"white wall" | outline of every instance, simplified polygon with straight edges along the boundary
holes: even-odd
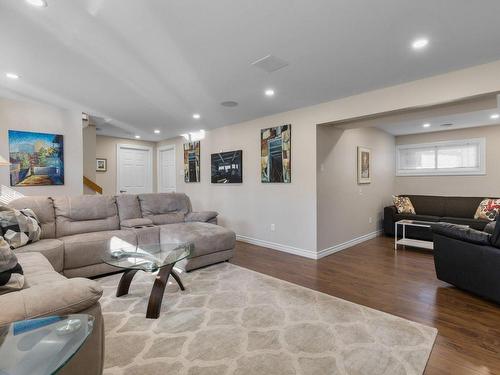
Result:
[[[317,176],[317,213],[318,217],[317,240],[318,250],[326,254],[342,249],[356,239],[362,240],[376,235],[382,226],[383,208],[391,202],[394,189],[395,167],[395,137],[381,130],[374,128],[369,128],[342,130],[331,126],[319,126],[317,144],[318,165]],[[357,150],[358,146],[371,148],[371,184],[357,184]]]
[[[64,154],[65,184],[61,186],[17,187],[13,188],[25,195],[75,195],[82,194],[83,188],[82,180],[83,170],[82,135],[82,118],[81,111],[70,111],[26,101],[6,99],[0,98],[0,154],[7,159],[9,154],[8,135],[8,130],[16,130],[60,134],[64,135]],[[0,167],[0,185],[10,186],[9,167]]]
[[[498,125],[431,133],[401,136],[396,137],[396,144],[400,145],[405,144],[411,144],[475,138],[486,138],[486,174],[475,176],[429,176],[407,177],[396,177],[395,182],[395,193],[402,194],[443,195],[473,196],[480,197],[500,197],[500,125]]]

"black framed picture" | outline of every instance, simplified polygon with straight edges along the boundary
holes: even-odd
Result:
[[[211,155],[211,182],[219,184],[222,183],[243,183],[242,162],[242,150],[238,150],[236,151],[222,152]]]

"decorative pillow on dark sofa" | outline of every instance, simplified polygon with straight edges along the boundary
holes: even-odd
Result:
[[[8,243],[0,236],[0,294],[4,294],[13,291],[22,289],[24,285],[24,279],[22,267],[20,265],[17,260],[17,258],[11,249]]]
[[[401,196],[393,196],[393,202],[399,214],[416,214],[416,212],[412,203],[409,197]]]
[[[500,212],[500,199],[485,198],[480,204],[475,214],[474,219],[480,219],[493,221],[496,220]]]
[[[37,217],[31,209],[18,210],[3,206],[0,206],[0,235],[6,240],[12,249],[17,248],[39,240],[41,235],[41,228]]]

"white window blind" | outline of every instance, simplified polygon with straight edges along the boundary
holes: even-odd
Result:
[[[397,146],[396,150],[397,176],[447,175],[474,175],[486,173],[485,158],[485,148],[486,142],[484,138],[439,142],[422,144],[402,145]]]

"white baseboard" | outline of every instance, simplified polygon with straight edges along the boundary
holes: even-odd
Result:
[[[353,239],[337,245],[321,250],[317,254],[317,259],[319,259],[337,252],[348,248],[374,238],[378,236],[382,233],[382,230],[378,230],[367,234]]]
[[[319,252],[303,249],[259,239],[241,235],[236,235],[236,239],[239,241],[280,251],[305,257],[311,259],[319,259],[345,249],[374,238],[378,236],[382,233],[382,229],[374,232],[361,236],[340,244],[321,250]]]
[[[312,259],[317,259],[317,253],[314,251],[302,249],[286,245],[276,243],[258,239],[246,236],[240,235],[236,235],[236,239],[239,241],[280,251],[285,252],[292,254],[301,256]]]

